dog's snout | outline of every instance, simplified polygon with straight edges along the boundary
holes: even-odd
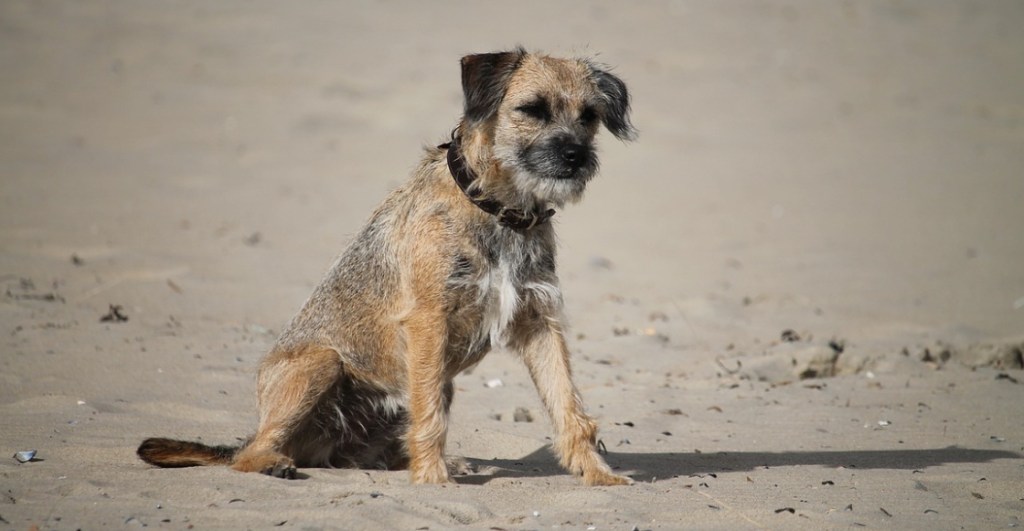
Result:
[[[583,166],[586,161],[586,147],[580,144],[572,143],[567,143],[562,148],[561,154],[565,162],[573,168],[578,168]]]

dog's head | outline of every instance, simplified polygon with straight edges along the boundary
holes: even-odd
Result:
[[[465,99],[465,110],[460,132],[491,151],[480,155],[482,165],[496,169],[489,178],[508,181],[493,185],[514,190],[521,198],[560,205],[580,199],[587,182],[596,174],[598,166],[594,137],[601,123],[618,139],[633,140],[637,134],[629,119],[630,104],[628,91],[623,81],[597,65],[582,59],[560,59],[527,52],[521,48],[516,51],[471,55],[462,58],[462,82]]]

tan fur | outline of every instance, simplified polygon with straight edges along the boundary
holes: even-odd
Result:
[[[386,198],[357,238],[340,257],[261,363],[258,376],[259,426],[253,438],[231,456],[198,444],[150,438],[139,449],[140,458],[162,467],[230,462],[233,469],[292,478],[300,466],[408,467],[413,483],[442,483],[450,480],[444,454],[455,375],[475,364],[493,347],[507,347],[522,356],[557,432],[553,448],[563,466],[590,485],[621,485],[630,481],[613,473],[596,451],[596,425],[583,411],[582,400],[571,379],[570,362],[562,325],[562,302],[555,270],[555,237],[550,222],[526,229],[508,228],[472,203],[451,177],[444,147],[430,149],[409,182]],[[531,211],[578,200],[598,165],[592,141],[600,122],[621,139],[633,139],[628,96],[622,81],[586,60],[554,58],[518,51],[468,56],[461,61],[467,112],[454,133],[462,155],[477,178],[472,186],[508,208]]]

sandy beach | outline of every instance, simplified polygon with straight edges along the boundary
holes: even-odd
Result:
[[[1024,526],[1024,34],[1024,4],[1016,2],[881,2],[693,1],[483,4],[464,2],[260,2],[5,1],[0,14],[0,529],[614,529],[995,529]],[[135,458],[143,438],[156,435],[230,445],[252,434],[256,422],[254,377],[257,363],[379,201],[408,177],[426,146],[443,142],[462,111],[458,57],[520,45],[556,55],[588,56],[610,65],[631,89],[639,141],[627,144],[601,133],[601,170],[581,203],[558,212],[559,264],[577,381],[612,467],[636,480],[634,486],[589,488],[560,469],[549,451],[551,427],[522,362],[501,350],[458,378],[447,452],[466,459],[466,470],[447,486],[411,486],[404,471],[307,469],[293,482],[223,468],[155,469]],[[12,456],[30,449],[36,458],[23,464]]]

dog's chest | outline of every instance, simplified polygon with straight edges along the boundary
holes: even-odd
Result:
[[[557,311],[561,304],[561,296],[554,270],[554,249],[546,241],[521,238],[511,241],[487,241],[478,249],[479,253],[475,260],[466,260],[462,273],[451,286],[458,295],[459,314],[462,318],[464,344],[459,346],[466,358],[478,358],[491,347],[505,347],[511,339],[510,335],[518,319],[524,315],[546,315]]]

